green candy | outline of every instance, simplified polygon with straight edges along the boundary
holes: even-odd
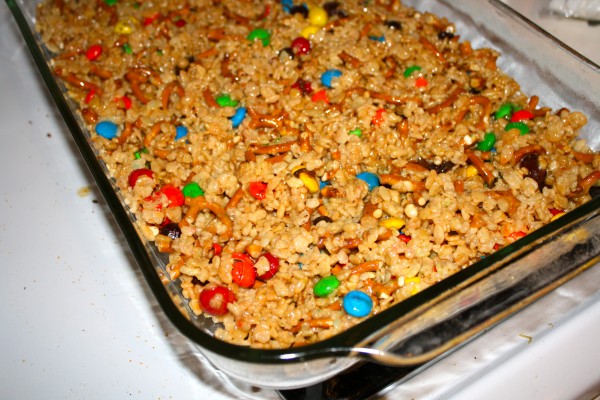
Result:
[[[408,78],[413,72],[421,70],[421,67],[417,65],[412,65],[414,66],[407,67],[404,72],[403,74],[405,78]]]
[[[498,120],[504,118],[509,117],[515,109],[514,105],[510,103],[505,103],[500,106],[500,108],[495,112],[494,116],[496,120]]]
[[[230,95],[228,94],[224,94],[219,96],[218,96],[215,100],[220,107],[235,107],[240,103],[236,100],[231,99]]]
[[[109,5],[107,6],[112,6],[116,4],[117,2],[117,0],[104,0],[105,4]]]
[[[267,46],[270,44],[271,34],[266,30],[261,28],[257,28],[253,30],[248,34],[247,39],[253,42],[256,40],[260,40],[265,48]]]
[[[148,154],[149,152],[147,148],[145,147],[144,147],[139,150],[135,152],[134,151],[134,155],[135,159],[140,159],[142,153],[144,154]]]
[[[354,135],[360,138],[361,136],[362,138],[362,131],[358,128],[357,128],[348,132],[349,135]]]
[[[482,140],[477,145],[477,149],[481,151],[490,151],[493,147],[496,141],[496,137],[494,133],[490,132],[489,132],[484,135],[484,136]]]
[[[511,122],[506,125],[504,131],[508,131],[512,129],[517,129],[519,130],[521,135],[524,135],[530,132],[530,129],[528,125],[522,122]]]
[[[196,198],[194,197],[203,196],[205,194],[203,190],[199,185],[199,184],[195,182],[191,182],[184,186],[184,187],[182,191],[185,197]]]
[[[127,54],[130,54],[130,56],[133,52],[131,47],[128,43],[124,43],[122,47],[123,51]]]
[[[318,297],[325,297],[332,293],[339,287],[340,283],[339,279],[334,275],[330,275],[319,280],[315,285],[313,289],[314,294]]]

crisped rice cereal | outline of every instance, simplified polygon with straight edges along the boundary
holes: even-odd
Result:
[[[403,6],[398,0],[331,2],[224,1],[47,0],[38,7],[37,27],[47,47],[53,52],[52,67],[78,106],[97,150],[145,237],[170,256],[167,271],[172,280],[178,280],[192,310],[222,323],[215,336],[228,342],[260,348],[287,348],[325,339],[427,288],[589,200],[589,190],[600,178],[600,159],[576,136],[587,120],[581,112],[544,107],[537,96],[522,93],[518,83],[497,68],[498,52],[488,48],[473,49],[448,20]]]

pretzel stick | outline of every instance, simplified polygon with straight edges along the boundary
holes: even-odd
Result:
[[[374,260],[372,261],[367,261],[359,264],[354,267],[350,270],[351,275],[360,274],[361,274],[365,272],[373,272],[377,271],[380,267],[381,263],[382,262],[378,260]]]
[[[438,104],[427,109],[428,113],[436,114],[445,108],[451,106],[454,102],[464,90],[461,88],[455,88],[449,95],[445,100]]]
[[[468,158],[478,171],[479,173],[487,184],[489,187],[494,182],[495,178],[492,172],[487,167],[480,157],[479,157],[470,149],[468,149],[464,152],[467,154]]]
[[[180,98],[181,100],[185,95],[184,89],[178,81],[173,81],[166,85],[162,93],[161,98],[162,109],[167,109],[171,95],[174,91]]]
[[[542,146],[535,144],[536,145],[531,145],[520,148],[519,150],[514,153],[514,159],[513,157],[514,164],[515,164],[519,163],[524,156],[528,154],[538,154],[538,155],[547,153],[546,152],[546,151]]]
[[[423,36],[420,36],[419,41],[424,47],[430,51],[443,63],[447,62],[446,61],[443,55],[428,39]]]
[[[231,219],[224,208],[218,204],[206,200],[204,196],[199,196],[194,198],[187,197],[185,200],[185,205],[189,207],[184,216],[184,219],[190,224],[195,221],[199,212],[205,209],[211,211],[219,220],[222,223],[226,226],[226,231],[218,238],[225,242],[230,239],[233,233],[233,223]]]

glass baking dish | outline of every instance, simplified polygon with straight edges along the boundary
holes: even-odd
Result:
[[[189,310],[177,284],[169,280],[165,272],[166,259],[143,238],[92,145],[90,137],[76,111],[76,105],[67,97],[65,85],[53,76],[49,65],[50,55],[35,32],[35,1],[6,0],[15,18],[37,66],[87,165],[121,229],[150,288],[168,318],[219,369],[231,376],[257,386],[287,389],[305,386],[324,380],[343,371],[359,361],[367,360],[393,366],[424,366],[499,322],[599,261],[600,247],[600,198],[597,198],[456,274],[332,338],[302,347],[278,350],[260,350],[228,344],[213,337],[215,327],[211,320],[196,316]],[[499,67],[518,81],[525,93],[539,95],[543,105],[556,109],[564,107],[584,112],[590,120],[581,133],[595,152],[600,148],[600,67],[575,52],[499,1],[404,1],[420,11],[430,11],[455,23],[461,38],[471,41],[474,48],[490,47],[500,51]]]

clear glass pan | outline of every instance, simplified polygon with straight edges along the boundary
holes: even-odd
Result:
[[[215,366],[229,375],[258,386],[286,389],[305,386],[324,380],[365,359],[394,366],[425,365],[497,323],[599,261],[600,249],[600,197],[594,200],[466,269],[335,337],[299,348],[280,350],[260,350],[232,345],[213,338],[213,322],[191,314],[177,285],[166,278],[164,260],[154,248],[142,238],[91,143],[89,134],[76,112],[75,104],[67,98],[65,86],[53,76],[49,67],[50,54],[43,46],[34,29],[36,1],[6,0],[17,22],[40,72],[79,149],[127,240],[140,268],[157,300],[172,323],[200,349]],[[492,47],[500,52],[499,66],[518,81],[526,94],[539,96],[543,106],[580,110],[588,116],[589,122],[581,134],[596,152],[600,146],[600,67],[570,49],[500,2],[468,0],[459,2],[431,1],[405,1],[420,11],[430,11],[455,23],[462,39],[470,40],[474,47]]]

